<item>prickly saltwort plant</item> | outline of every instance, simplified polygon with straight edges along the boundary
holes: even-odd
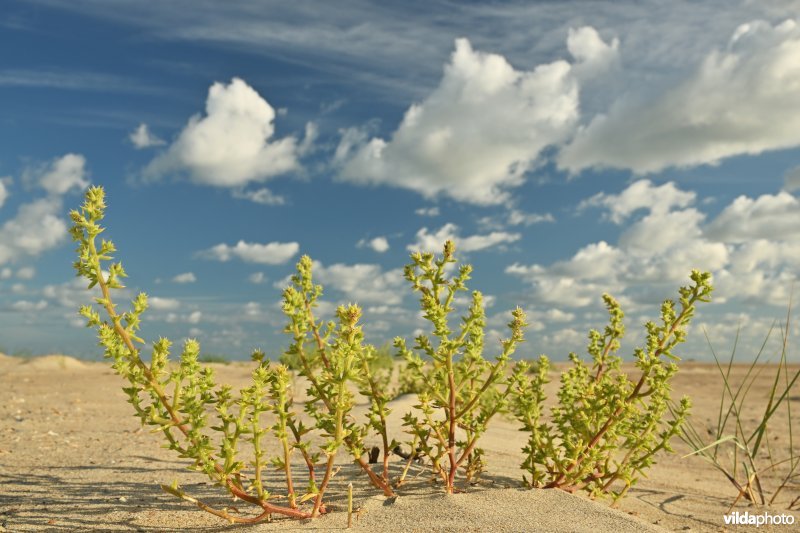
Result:
[[[412,437],[409,462],[416,456],[429,462],[435,476],[441,477],[447,493],[454,493],[457,470],[463,468],[467,481],[483,469],[483,451],[476,445],[491,418],[508,407],[506,399],[513,383],[506,378],[505,369],[518,344],[523,341],[523,329],[526,325],[524,312],[518,308],[512,311],[509,339],[501,341],[501,351],[493,364],[483,358],[485,318],[482,293],[474,290],[470,306],[459,327],[452,330],[448,319],[454,310],[454,300],[458,292],[467,290],[466,283],[470,279],[471,265],[462,265],[455,276],[449,280],[445,271],[448,265],[455,263],[453,242],[448,240],[439,259],[430,253],[414,253],[411,257],[413,262],[405,267],[405,276],[414,290],[421,293],[420,304],[425,317],[432,325],[431,335],[419,335],[412,350],[408,349],[404,340],[398,337],[394,343],[407,363],[406,371],[415,377],[421,388],[415,410],[404,417],[404,425]],[[423,356],[430,361],[427,365]]]
[[[620,498],[654,462],[654,456],[661,451],[671,452],[670,439],[678,434],[690,408],[690,400],[684,397],[673,411],[671,419],[665,419],[670,407],[670,382],[678,370],[674,361],[680,359],[672,353],[674,347],[685,340],[686,328],[694,314],[696,302],[710,302],[710,274],[693,271],[691,275],[692,285],[679,289],[679,306],[667,299],[661,306],[661,325],[646,322],[647,338],[645,347],[634,350],[635,365],[641,374],[637,381],[632,381],[621,368],[622,359],[616,355],[624,334],[623,313],[617,301],[608,295],[602,296],[611,318],[603,334],[593,329],[589,335],[588,352],[592,359],[591,367],[574,353],[569,356],[572,366],[561,375],[558,403],[552,408],[550,420],[545,419],[543,386],[548,382],[549,359],[543,355],[532,367],[526,362],[516,363],[513,373],[514,384],[511,400],[513,413],[521,421],[528,436],[522,468],[530,477],[522,476],[529,487],[559,488],[569,491],[585,490],[594,495],[610,493],[615,500]]]
[[[378,374],[372,371],[369,364],[375,353],[375,347],[363,344],[363,333],[358,322],[362,311],[357,305],[340,306],[337,311],[340,322],[339,329],[332,322],[322,326],[313,314],[323,290],[321,286],[313,283],[311,258],[305,256],[299,261],[297,272],[292,278],[292,285],[285,290],[283,296],[283,312],[290,319],[285,331],[294,339],[286,354],[299,362],[298,373],[309,381],[308,393],[310,400],[305,403],[305,410],[329,439],[324,451],[328,456],[323,487],[332,475],[335,451],[344,446],[358,465],[366,472],[373,484],[389,496],[395,495],[388,481],[388,460],[390,445],[387,434],[386,423],[388,397],[379,388]],[[384,441],[384,470],[381,476],[376,475],[364,457],[364,438],[373,429]],[[351,382],[355,383],[363,394],[369,399],[371,407],[366,423],[357,423],[350,414],[353,406],[353,395],[346,385]],[[314,346],[310,349],[306,347],[307,341]]]
[[[130,383],[124,390],[141,421],[164,435],[171,450],[192,461],[192,468],[205,474],[236,498],[260,508],[261,513],[253,518],[233,514],[233,508],[216,509],[187,495],[176,483],[161,486],[164,490],[232,522],[252,523],[267,520],[275,513],[298,519],[312,517],[325,510],[323,496],[333,473],[333,464],[337,451],[344,445],[373,481],[388,494],[393,494],[385,480],[374,474],[363,458],[363,436],[372,423],[356,424],[350,415],[353,397],[346,386],[369,352],[362,344],[363,337],[358,321],[361,312],[356,306],[340,307],[337,312],[339,324],[329,324],[323,338],[311,312],[316,296],[322,289],[311,285],[310,259],[301,260],[295,282],[302,286],[302,291],[287,289],[284,296],[284,310],[291,320],[287,329],[293,334],[294,342],[290,349],[302,348],[302,339],[310,330],[318,341],[320,364],[309,366],[305,375],[313,383],[312,400],[306,406],[316,423],[313,428],[303,425],[293,408],[289,373],[283,365],[272,366],[261,351],[254,352],[253,359],[258,363],[252,374],[252,384],[234,397],[231,386],[214,384],[213,369],[198,364],[199,344],[194,340],[185,341],[178,366],[167,364],[172,342],[162,338],[153,343],[151,362],[147,363],[141,357],[145,342],[138,334],[142,314],[147,308],[147,296],[143,293],[136,296],[129,311],[119,312],[111,296],[112,291],[123,287],[121,280],[126,274],[121,263],[111,263],[116,246],[109,240],[96,241],[104,229],[100,225],[106,207],[103,188],[93,187],[87,191],[83,207],[71,212],[73,240],[78,241],[76,271],[89,281],[89,288],[98,287],[101,295],[94,300],[108,315],[105,321],[93,306],[83,306],[80,311],[90,327],[95,327],[106,357],[114,360],[113,369]],[[300,452],[308,469],[306,494],[297,496],[291,465],[295,449]],[[284,473],[286,489],[286,505],[274,502],[282,496],[267,489],[264,473],[269,466]],[[313,453],[309,437],[313,430],[325,440],[322,450],[327,459],[322,481],[318,484],[315,471],[319,454]],[[280,443],[280,454],[269,458],[263,441],[270,432]],[[253,458],[249,470],[239,456],[241,442],[251,443]],[[274,425],[264,427],[262,416],[268,412],[274,416]],[[312,510],[301,508],[300,504],[314,498]]]

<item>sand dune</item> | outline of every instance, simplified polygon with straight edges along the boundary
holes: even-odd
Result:
[[[26,360],[0,355],[0,531],[228,530],[228,524],[162,492],[157,484],[177,479],[189,493],[222,504],[221,494],[203,476],[185,471],[186,464],[161,447],[161,437],[141,429],[121,390],[122,382],[105,363],[95,363],[54,355]],[[367,531],[722,531],[723,517],[735,494],[725,479],[698,458],[681,459],[680,454],[664,457],[616,510],[605,502],[551,490],[526,491],[519,488],[522,435],[511,420],[499,420],[491,428],[482,442],[490,467],[482,482],[463,493],[448,497],[441,493],[441,487],[431,485],[428,473],[418,468],[393,502],[375,495],[359,477],[354,501],[360,511],[355,529]],[[360,473],[342,457],[342,468],[331,485],[331,514],[314,521],[294,522],[279,520],[252,528],[256,531],[310,529],[329,531],[346,526],[344,487]],[[689,393],[695,400],[694,416],[700,421],[716,419],[718,383],[707,365],[686,365],[675,383],[678,394]],[[243,387],[250,371],[250,364],[213,365],[220,381]],[[414,402],[413,395],[395,399],[390,426],[398,440],[403,437],[400,418]],[[768,372],[756,385],[759,394],[766,390]],[[792,527],[761,527],[759,531],[792,531]],[[784,445],[786,436],[776,435],[773,445]],[[738,511],[763,512],[740,503]],[[792,486],[786,497],[798,494],[800,487]],[[400,472],[400,463],[392,463],[392,473]],[[800,525],[800,512],[792,514]],[[800,413],[800,397],[794,400]],[[758,416],[755,409],[745,417]]]

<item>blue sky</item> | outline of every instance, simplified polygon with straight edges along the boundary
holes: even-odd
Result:
[[[130,275],[126,297],[142,289],[153,297],[144,324],[145,337],[198,338],[206,351],[244,359],[255,346],[274,356],[286,345],[279,305],[281,290],[302,253],[316,260],[316,278],[326,286],[324,316],[338,303],[356,302],[364,306],[367,340],[379,345],[396,335],[411,336],[424,324],[401,272],[411,249],[439,250],[445,238],[455,238],[459,257],[475,267],[471,286],[487,295],[489,336],[503,335],[510,309],[519,304],[528,311],[531,325],[522,357],[546,353],[557,360],[584,349],[587,329],[606,324],[600,294],[610,292],[624,304],[629,334],[625,351],[641,340],[642,321],[657,317],[659,304],[685,282],[692,267],[714,272],[716,302],[701,309],[684,356],[708,360],[703,327],[721,352],[729,350],[739,324],[743,354],[759,345],[773,321],[784,317],[800,260],[800,3],[788,1],[622,2],[295,2],[186,0],[143,4],[132,0],[9,0],[0,12],[0,255],[0,347],[6,351],[61,352],[92,359],[100,354],[91,332],[82,327],[75,310],[90,297],[73,274],[67,215],[89,183],[105,186],[109,198],[107,225]]]

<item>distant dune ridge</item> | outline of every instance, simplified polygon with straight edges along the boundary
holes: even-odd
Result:
[[[157,485],[177,479],[189,493],[220,506],[229,503],[204,477],[187,471],[185,463],[163,448],[161,436],[141,429],[122,391],[123,381],[114,374],[107,362],[91,362],[61,355],[21,358],[0,354],[0,525],[0,531],[123,530],[133,528],[171,530],[226,527],[223,521],[165,493]],[[344,459],[331,487],[330,514],[313,521],[287,523],[283,518],[254,527],[254,531],[310,529],[332,530],[344,528],[347,518],[344,486],[355,479],[355,507],[360,510],[354,529],[365,531],[476,531],[629,532],[648,531],[720,531],[724,528],[723,516],[735,495],[724,478],[698,458],[680,458],[686,451],[681,443],[675,443],[679,453],[662,458],[616,510],[609,507],[609,501],[597,501],[556,490],[527,491],[520,488],[523,435],[511,419],[495,420],[482,441],[489,467],[478,486],[466,487],[467,492],[448,497],[430,483],[430,473],[416,467],[393,502],[375,494],[353,466]],[[676,395],[688,394],[694,398],[696,422],[715,420],[720,382],[708,364],[687,363],[675,380]],[[230,383],[235,389],[248,384],[252,363],[236,362],[226,365],[212,363],[219,383]],[[408,394],[393,401],[389,434],[402,441],[402,416],[416,399]],[[753,385],[762,396],[768,389],[769,371]],[[759,531],[791,531],[790,526],[761,527]],[[760,509],[741,505],[736,510],[763,513]],[[775,435],[775,444],[784,446],[785,435]],[[396,475],[402,464],[392,461],[392,473]],[[793,512],[796,524],[800,524],[800,513]],[[800,413],[800,397],[793,402]],[[787,513],[782,509],[772,509],[773,514]],[[367,406],[359,405],[359,417]]]

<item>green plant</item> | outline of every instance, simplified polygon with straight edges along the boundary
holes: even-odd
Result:
[[[309,381],[308,395],[312,399],[305,404],[306,411],[331,440],[325,450],[329,453],[344,444],[354,460],[367,474],[374,485],[382,490],[386,496],[393,496],[394,492],[389,484],[388,459],[392,447],[387,435],[386,418],[389,412],[386,405],[389,399],[380,374],[372,370],[371,364],[375,357],[375,347],[363,344],[362,328],[356,324],[362,313],[358,306],[339,307],[337,314],[342,325],[337,337],[334,323],[329,323],[324,326],[314,317],[314,309],[323,291],[322,287],[313,283],[311,258],[303,256],[297,266],[297,274],[292,276],[292,285],[285,290],[283,296],[283,311],[290,320],[285,330],[294,339],[285,356],[298,362],[298,373]],[[383,439],[384,467],[381,477],[375,474],[365,458],[364,438],[372,429]],[[368,398],[371,407],[367,421],[361,424],[355,422],[349,415],[353,402],[352,394],[346,386],[348,382],[354,382],[362,394]],[[333,463],[329,458],[326,475],[332,471]],[[305,347],[308,341],[312,348]]]
[[[668,299],[661,306],[661,326],[649,321],[646,325],[647,339],[645,347],[634,350],[635,365],[641,373],[639,379],[633,382],[621,368],[622,359],[616,355],[624,334],[623,313],[618,303],[609,295],[602,296],[611,318],[603,334],[593,329],[589,334],[588,352],[592,359],[591,367],[572,352],[569,357],[573,365],[561,374],[557,405],[552,408],[549,422],[544,416],[544,386],[548,380],[549,360],[544,355],[532,366],[525,362],[516,363],[513,374],[512,409],[528,436],[522,468],[529,475],[522,478],[529,487],[558,488],[569,491],[585,490],[594,495],[610,493],[615,500],[621,497],[653,463],[655,455],[662,451],[672,451],[669,440],[679,432],[690,408],[689,398],[683,398],[674,410],[672,419],[666,420],[670,399],[670,382],[678,370],[675,364],[664,359],[678,360],[672,352],[674,347],[685,340],[685,329],[694,313],[696,302],[708,302],[711,293],[710,274],[692,271],[692,286],[680,288],[679,307]],[[622,488],[614,488],[618,481]]]
[[[795,483],[795,494],[789,495],[787,509],[800,506],[800,495],[796,483],[800,478],[800,457],[796,445],[791,393],[800,377],[800,370],[790,371],[787,357],[791,310],[790,302],[784,327],[780,329],[782,336],[781,351],[765,404],[758,407],[762,415],[754,419],[744,412],[757,401],[750,396],[754,383],[767,366],[758,365],[775,326],[770,328],[762,345],[737,386],[732,375],[739,336],[738,330],[727,366],[722,365],[710,340],[706,337],[723,383],[716,426],[699,429],[699,424],[691,421],[683,427],[681,438],[694,451],[688,455],[697,455],[721,472],[737,491],[731,508],[743,498],[756,505],[773,505],[784,490],[791,490],[791,483]],[[789,438],[785,454],[781,457],[773,442],[776,424],[778,432]],[[780,409],[786,414],[785,421],[775,417]],[[774,481],[773,489],[767,489],[768,481]],[[707,442],[703,434],[711,435],[711,442]],[[755,426],[748,421],[754,420]]]
[[[207,353],[203,353],[198,357],[198,361],[204,363],[218,363],[226,365],[230,364],[230,360],[226,356],[219,354]]]
[[[140,355],[145,342],[139,335],[141,317],[147,308],[147,296],[142,292],[135,297],[130,311],[118,312],[111,292],[123,287],[121,279],[127,276],[121,264],[112,262],[115,245],[109,240],[96,241],[104,229],[99,224],[106,208],[103,188],[93,187],[88,190],[82,208],[71,212],[73,240],[78,241],[76,271],[89,281],[89,289],[98,286],[101,295],[94,300],[106,311],[107,321],[90,305],[80,309],[89,327],[95,327],[106,357],[114,360],[113,369],[130,383],[124,390],[141,421],[164,434],[169,448],[193,462],[191,468],[204,473],[235,497],[262,510],[256,517],[235,516],[233,508],[216,509],[187,495],[176,483],[161,488],[231,522],[259,522],[277,514],[295,518],[310,518],[325,510],[323,498],[332,475],[336,454],[343,444],[385,494],[393,494],[385,480],[373,473],[363,457],[362,437],[374,423],[356,424],[349,415],[353,398],[346,385],[369,357],[358,322],[360,311],[356,305],[337,309],[338,324],[330,323],[322,336],[311,312],[321,287],[311,285],[311,261],[306,256],[300,261],[293,286],[284,291],[284,311],[291,320],[287,329],[295,339],[288,351],[301,353],[305,336],[312,332],[318,343],[319,366],[306,365],[305,375],[312,383],[312,399],[305,405],[315,422],[314,428],[305,426],[293,410],[288,369],[282,365],[271,365],[262,352],[256,350],[252,356],[257,365],[252,374],[252,384],[234,397],[231,386],[214,384],[213,369],[199,365],[200,345],[194,340],[185,341],[178,366],[167,366],[171,342],[163,337],[153,343],[151,362],[146,364]],[[297,497],[291,465],[294,450],[299,450],[308,469],[307,493]],[[264,473],[270,467],[285,474],[286,505],[274,502],[281,496],[268,490]],[[310,451],[312,430],[324,440],[322,451],[327,457],[323,479],[318,486],[315,470],[318,456]],[[264,440],[270,432],[281,447],[278,456],[268,457]],[[253,450],[249,470],[240,457],[240,442],[249,442]],[[271,414],[275,423],[265,427],[262,416]],[[314,503],[310,511],[299,506],[313,497]]]
[[[524,312],[518,308],[512,312],[509,339],[501,341],[502,350],[493,364],[483,359],[485,318],[482,294],[476,290],[472,294],[472,301],[460,327],[453,331],[449,323],[449,316],[454,310],[454,300],[458,291],[467,291],[466,282],[470,279],[471,265],[462,265],[455,277],[448,279],[444,270],[454,262],[454,243],[446,241],[441,258],[436,258],[432,253],[415,253],[411,255],[412,263],[405,267],[405,276],[414,290],[420,292],[420,305],[425,317],[431,324],[435,344],[428,335],[418,335],[413,351],[408,349],[404,340],[398,337],[394,343],[407,364],[405,371],[421,389],[415,411],[404,416],[404,425],[412,437],[409,463],[416,457],[424,457],[429,463],[435,475],[441,477],[447,493],[454,493],[457,470],[462,466],[468,480],[484,469],[483,452],[477,445],[491,418],[505,409],[512,383],[505,378],[505,369],[518,344],[523,341],[523,329],[526,325]],[[431,362],[426,366],[424,356]],[[505,389],[497,387],[505,382]]]

